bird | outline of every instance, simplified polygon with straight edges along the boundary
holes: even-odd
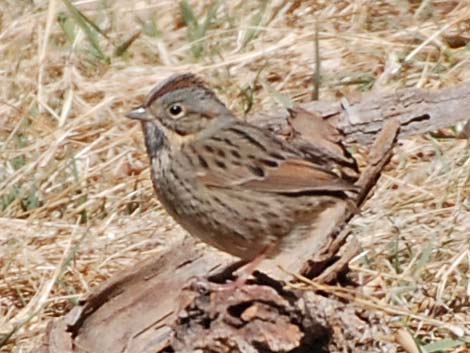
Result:
[[[169,215],[189,233],[205,243],[255,266],[264,258],[270,258],[290,249],[314,229],[320,214],[341,200],[353,200],[357,189],[352,178],[342,175],[333,167],[335,160],[331,153],[310,154],[271,132],[236,117],[201,78],[191,73],[173,75],[154,87],[147,96],[143,104],[127,112],[126,117],[140,121],[150,165],[152,182],[158,199]]]

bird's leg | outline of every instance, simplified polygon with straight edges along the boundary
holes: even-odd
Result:
[[[222,270],[203,279],[204,278],[199,278],[194,282],[201,284],[205,281],[209,281],[209,286],[211,290],[218,291],[234,290],[242,287],[256,270],[259,265],[266,257],[266,256],[273,247],[274,246],[266,246],[256,257],[250,260],[239,260],[229,265]],[[230,282],[226,282],[236,277],[236,279]]]
[[[266,257],[266,255],[271,248],[271,247],[267,246],[256,257],[250,261],[240,269],[237,279],[232,283],[235,284],[235,287],[240,287],[244,285],[249,278],[256,270],[259,265]]]
[[[229,290],[234,290],[243,287],[246,283],[249,278],[255,271],[261,262],[265,259],[267,254],[272,248],[272,246],[266,246],[257,256],[248,262],[245,262],[241,267],[238,272],[238,276],[235,281],[218,285],[215,289],[220,291]]]

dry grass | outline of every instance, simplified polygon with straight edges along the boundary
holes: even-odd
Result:
[[[184,233],[167,217],[153,197],[140,130],[137,125],[123,118],[123,112],[140,101],[155,83],[172,73],[191,70],[206,77],[229,106],[242,115],[254,105],[258,109],[271,107],[276,101],[260,83],[264,82],[298,102],[310,99],[312,76],[315,67],[314,46],[315,23],[319,21],[322,73],[321,100],[364,91],[384,92],[403,87],[443,88],[466,80],[470,72],[470,53],[465,45],[470,24],[470,5],[465,1],[440,0],[408,1],[240,1],[189,1],[185,9],[177,1],[111,1],[83,0],[73,3],[58,0],[27,2],[1,0],[0,27],[0,227],[0,335],[11,334],[0,352],[33,352],[47,321],[68,311],[78,297],[116,272],[158,251]],[[359,284],[356,295],[358,305],[384,312],[392,334],[404,328],[425,351],[465,352],[470,348],[470,294],[470,152],[468,141],[436,139],[426,135],[401,142],[394,159],[362,213],[351,225],[364,250],[352,265]]]

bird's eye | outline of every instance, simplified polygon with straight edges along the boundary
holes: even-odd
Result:
[[[181,105],[179,104],[173,104],[168,108],[168,112],[174,117],[178,117],[183,114],[183,109]]]

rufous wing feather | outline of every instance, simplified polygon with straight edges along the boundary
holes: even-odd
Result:
[[[277,193],[297,193],[311,191],[323,191],[327,192],[338,191],[353,191],[357,188],[348,182],[343,180],[334,174],[323,169],[310,162],[299,159],[292,159],[281,162],[278,167],[265,167],[257,166],[252,168],[245,166],[236,166],[225,172],[210,172],[200,173],[198,177],[202,183],[209,187],[231,187],[238,186],[255,191]]]

